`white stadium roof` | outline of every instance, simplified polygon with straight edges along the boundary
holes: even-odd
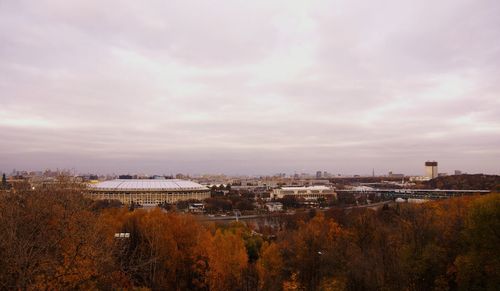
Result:
[[[192,181],[176,179],[117,179],[115,180],[105,181],[95,184],[88,186],[91,188],[98,190],[153,190],[151,189],[160,190],[205,190],[209,188]]]

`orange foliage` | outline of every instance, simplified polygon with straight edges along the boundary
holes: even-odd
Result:
[[[232,290],[241,285],[242,280],[241,276],[244,269],[246,268],[248,259],[244,243],[240,236],[227,231],[223,233],[221,230],[217,230],[215,234],[208,243],[207,251],[209,263],[209,268],[207,281],[211,290]]]
[[[48,289],[52,290],[97,289],[212,290],[395,290],[495,289],[500,283],[498,272],[500,262],[498,230],[500,226],[500,195],[494,194],[483,197],[469,197],[416,205],[402,205],[384,208],[378,211],[360,210],[342,213],[342,225],[318,213],[281,225],[281,231],[266,230],[273,236],[260,235],[241,222],[224,226],[200,223],[191,215],[166,213],[161,210],[94,209],[91,201],[84,198],[75,186],[34,190],[28,188],[0,197],[0,289]],[[128,238],[114,238],[117,232],[130,234]]]
[[[281,289],[279,284],[275,283],[283,281],[283,268],[284,266],[283,259],[281,256],[281,251],[279,246],[275,243],[266,243],[262,246],[260,258],[257,262],[257,269],[259,277],[259,288],[262,290],[279,290]]]

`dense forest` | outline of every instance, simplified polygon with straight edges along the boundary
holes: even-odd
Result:
[[[149,211],[117,207],[116,203],[97,203],[83,197],[78,187],[65,185],[33,190],[28,188],[0,194],[0,289],[39,290],[111,289],[160,290],[500,290],[500,194],[495,194],[451,199],[417,205],[405,204],[385,207],[377,211],[364,209],[352,210],[332,209],[323,213],[313,211],[295,216],[285,216],[274,225],[260,226],[237,223],[217,225],[201,221],[194,216],[157,209]]]

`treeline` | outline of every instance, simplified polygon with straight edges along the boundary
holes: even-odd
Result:
[[[34,191],[27,189],[3,195],[0,199],[0,289],[42,289],[59,290],[90,289],[213,290],[497,290],[500,285],[499,233],[500,225],[500,198],[498,194],[449,200],[418,205],[401,205],[397,207],[386,207],[378,211],[366,210],[352,210],[348,212],[335,209],[325,213],[307,213],[297,217],[284,217],[277,229],[270,226],[258,230],[240,223],[226,225],[202,224],[191,215],[166,213],[159,209],[151,211],[138,210],[130,211],[126,208],[102,208],[104,204],[85,199],[75,187],[53,187]]]
[[[472,174],[465,174],[461,175],[457,175],[438,177],[424,183],[423,186],[432,189],[437,188],[441,189],[464,190],[489,190],[500,191],[500,176],[496,175]]]

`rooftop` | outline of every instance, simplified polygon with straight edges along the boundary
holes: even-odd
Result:
[[[98,190],[122,190],[133,189],[137,190],[141,189],[174,190],[204,190],[208,188],[195,182],[186,180],[174,179],[117,179],[115,180],[104,181],[96,184],[89,185],[89,187]]]

